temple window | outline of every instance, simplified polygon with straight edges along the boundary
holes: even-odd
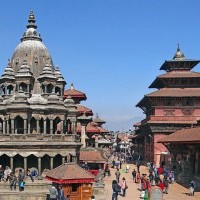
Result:
[[[20,83],[19,87],[22,91],[27,92],[27,85],[24,83]]]
[[[53,121],[53,133],[60,134],[62,130],[62,125],[61,121],[59,117],[56,117]]]
[[[192,111],[188,109],[183,109],[182,111],[183,115],[191,115],[192,113]]]
[[[42,93],[45,94],[45,86],[43,85],[41,86],[42,90]]]
[[[174,110],[164,110],[165,113],[163,114],[166,116],[173,116],[174,114]]]
[[[30,121],[30,133],[34,133],[32,134],[36,133],[37,129],[37,125],[36,120],[33,116]]]
[[[59,87],[55,87],[55,92],[59,97],[61,94],[61,89]]]
[[[15,133],[19,134],[23,134],[24,132],[24,121],[22,117],[18,116],[15,118],[15,125],[14,130],[15,128]]]
[[[48,84],[47,87],[47,93],[50,94],[52,93],[54,86],[52,84]]]
[[[13,93],[13,91],[14,87],[12,85],[8,85],[10,86],[7,86],[7,94],[9,95]]]

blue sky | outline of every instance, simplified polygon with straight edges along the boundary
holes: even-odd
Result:
[[[30,10],[34,11],[38,28],[38,32],[40,32],[44,43],[50,51],[55,65],[59,65],[63,75],[68,84],[67,89],[73,81],[75,89],[85,92],[88,98],[87,101],[82,104],[92,109],[94,113],[98,113],[100,117],[107,121],[105,127],[111,130],[128,130],[136,122],[144,118],[142,111],[134,106],[142,99],[145,94],[152,92],[148,87],[157,75],[164,73],[158,70],[164,61],[173,57],[177,47],[177,43],[180,43],[180,47],[187,58],[200,59],[200,0],[189,1],[183,0],[153,0],[149,1],[141,0],[44,0],[12,0],[0,0],[0,75],[7,64],[7,59],[11,57],[14,50],[18,44],[27,24],[27,20]],[[194,71],[199,71],[200,67],[196,67]]]

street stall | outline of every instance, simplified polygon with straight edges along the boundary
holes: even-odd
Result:
[[[46,179],[47,179],[59,185],[62,185],[64,192],[65,197],[70,194],[70,200],[89,200],[92,194],[92,190],[93,188],[92,186],[94,182],[94,176],[86,170],[82,168],[75,163],[66,163],[52,170],[48,173],[47,172]]]
[[[86,151],[80,151],[80,162],[81,166],[85,166],[83,167],[89,171],[89,172],[95,176],[97,175],[100,169],[105,169],[105,165],[107,162],[107,160],[102,156],[102,152],[97,150],[93,150],[89,151],[90,150]]]

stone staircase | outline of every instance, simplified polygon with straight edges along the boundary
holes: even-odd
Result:
[[[29,178],[25,179],[25,187],[24,191],[19,191],[18,183],[17,185],[17,189],[15,190],[10,190],[9,182],[0,182],[0,200],[47,200],[48,198],[49,188],[51,183],[45,180],[36,180],[33,182],[32,182]]]

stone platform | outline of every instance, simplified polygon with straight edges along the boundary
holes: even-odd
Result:
[[[51,184],[51,182],[44,180],[35,180],[33,183],[31,180],[27,179],[25,181],[25,188],[23,192],[19,191],[19,188],[17,184],[17,190],[10,190],[9,183],[1,182],[0,183],[0,199],[3,200],[47,200],[48,198],[49,189]]]

